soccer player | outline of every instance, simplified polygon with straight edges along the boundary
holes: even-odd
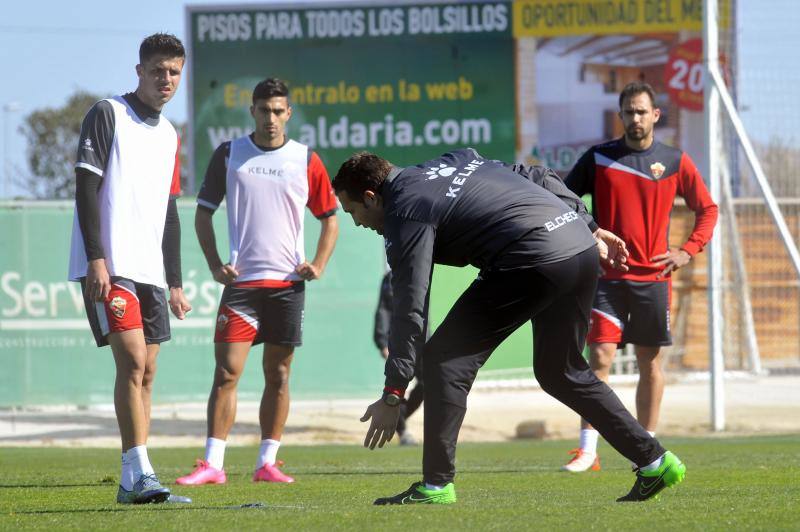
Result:
[[[617,349],[629,343],[634,345],[640,377],[636,392],[637,420],[651,435],[655,435],[664,387],[660,346],[671,345],[670,322],[671,276],[674,271],[686,265],[710,240],[717,218],[718,210],[704,185],[702,177],[687,154],[654,140],[654,126],[660,116],[652,86],[641,82],[633,82],[624,88],[619,97],[620,116],[625,130],[624,137],[591,148],[580,159],[565,180],[567,187],[579,196],[590,193],[593,197],[593,214],[598,225],[620,236],[626,243],[630,252],[627,272],[607,270],[599,281],[591,315],[591,324],[588,338],[591,367],[600,379],[607,382],[612,362]],[[583,419],[579,447],[569,452],[575,456],[561,469],[572,472],[601,469],[597,451],[598,431]],[[682,196],[695,215],[694,229],[680,248],[669,248],[668,235],[670,216],[676,194]]]
[[[682,480],[686,467],[640,426],[608,386],[596,377],[582,355],[601,256],[606,265],[625,269],[625,244],[610,232],[597,228],[583,204],[553,173],[542,167],[509,166],[486,159],[472,149],[460,149],[414,166],[400,168],[367,151],[350,157],[342,166],[332,183],[345,212],[350,213],[355,223],[384,235],[395,293],[383,396],[368,407],[361,421],[372,420],[363,445],[372,449],[383,446],[394,434],[399,412],[397,408],[414,373],[418,355],[424,347],[425,409],[423,453],[423,479],[397,495],[375,500],[376,505],[429,503],[445,504],[457,501],[454,485],[456,440],[466,411],[467,396],[479,368],[507,336],[527,321],[532,322],[535,353],[533,364],[535,375],[543,389],[591,421],[617,450],[640,466],[632,491],[618,500],[643,500]],[[470,264],[480,269],[478,277],[463,293],[428,342],[423,346],[428,310],[430,282],[434,263],[461,266]]]
[[[291,483],[295,480],[279,469],[276,458],[289,408],[289,374],[295,348],[301,344],[304,307],[305,282],[320,278],[332,254],[338,233],[337,205],[326,170],[318,155],[308,147],[288,138],[284,131],[293,111],[289,104],[287,85],[281,79],[269,78],[257,84],[253,92],[250,111],[255,123],[254,133],[221,144],[212,155],[197,201],[195,226],[200,244],[214,279],[225,286],[219,308],[214,339],[216,366],[207,411],[207,435],[205,459],[199,460],[193,472],[176,480],[180,484],[225,483],[224,458],[227,437],[235,418],[237,385],[252,345],[264,343],[262,363],[265,380],[259,415],[262,440],[252,481]],[[217,251],[212,216],[226,196],[231,259],[224,264]],[[305,206],[321,221],[321,229],[314,259],[308,263],[304,257],[304,210]]]
[[[385,273],[381,283],[378,306],[375,313],[374,324],[374,341],[383,359],[387,360],[389,352],[388,343],[393,301],[393,295],[391,283],[391,270]],[[416,365],[415,375],[416,385],[409,391],[408,398],[403,400],[399,407],[400,411],[398,421],[397,430],[400,445],[408,446],[417,444],[416,440],[407,428],[407,420],[422,404],[424,397],[424,377],[421,370],[422,363]]]
[[[114,404],[122,442],[122,468],[117,503],[139,503],[164,502],[170,498],[170,490],[160,484],[149,459],[146,444],[150,423],[151,394],[160,344],[171,338],[167,305],[179,320],[192,308],[183,294],[180,259],[180,227],[175,198],[180,194],[179,139],[175,129],[160,112],[178,89],[185,57],[184,47],[176,37],[166,34],[154,34],[144,39],[139,50],[138,85],[135,91],[100,101],[89,110],[82,123],[76,163],[76,211],[72,234],[69,279],[81,282],[88,319],[98,347],[110,344],[116,367]],[[168,286],[169,300],[164,295]]]

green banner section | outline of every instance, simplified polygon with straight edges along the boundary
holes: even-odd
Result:
[[[492,158],[513,160],[515,140],[515,93],[510,3],[503,2],[486,3],[403,5],[396,7],[343,7],[273,10],[248,9],[217,11],[199,6],[190,9],[192,125],[196,187],[200,185],[212,151],[222,142],[252,131],[252,118],[249,113],[254,85],[268,77],[280,77],[289,83],[293,115],[289,123],[289,136],[316,149],[332,175],[354,151],[371,150],[399,165],[422,162],[455,147],[472,146]]]
[[[97,349],[88,327],[79,284],[66,281],[73,206],[43,204],[21,208],[0,208],[0,224],[4,228],[0,238],[0,306],[0,358],[4,367],[0,375],[0,406],[43,404],[87,404],[112,402],[115,370],[110,348]],[[301,397],[328,397],[378,394],[383,383],[383,362],[372,342],[372,322],[384,265],[382,241],[345,220],[334,256],[322,279],[307,284],[304,344],[296,353],[291,380],[293,395]],[[172,340],[162,345],[154,394],[155,402],[206,401],[214,369],[213,329],[221,287],[211,279],[193,232],[194,205],[188,201],[180,205],[184,290],[194,309],[184,322],[171,317]],[[239,386],[241,399],[259,399],[264,383],[261,371],[261,348],[254,348]],[[213,218],[222,257],[227,255],[226,215],[223,209]],[[306,221],[307,252],[313,252],[319,232],[319,222],[309,215]]]
[[[0,407],[52,404],[86,405],[112,402],[115,370],[110,348],[97,348],[89,329],[79,284],[66,281],[73,207],[65,203],[42,203],[14,208],[0,208],[0,250],[0,326]],[[374,396],[383,384],[383,362],[372,341],[373,318],[384,268],[383,242],[371,232],[356,228],[349,219],[342,218],[337,247],[322,280],[307,283],[304,343],[297,351],[291,374],[292,397],[313,398]],[[154,393],[154,402],[206,401],[214,369],[213,330],[221,287],[211,279],[193,230],[194,204],[183,199],[179,206],[182,228],[183,289],[194,308],[184,322],[171,317],[172,339],[162,345]],[[436,267],[431,302],[431,325],[434,330],[459,295],[477,275],[475,269]],[[530,327],[524,325],[490,359],[485,369],[531,367]],[[261,348],[253,348],[239,386],[240,399],[259,400],[262,391]],[[221,256],[228,256],[225,207],[213,217]],[[307,253],[314,252],[320,225],[310,214],[305,221]]]

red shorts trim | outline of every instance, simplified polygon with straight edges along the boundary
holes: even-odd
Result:
[[[245,281],[237,283],[233,283],[233,286],[237,288],[287,288],[300,281],[273,280],[269,279],[265,279],[263,280],[257,280]]]
[[[215,343],[254,342],[258,332],[258,323],[252,318],[236,311],[227,305],[223,305],[220,309],[217,317],[214,341]]]
[[[590,329],[587,338],[587,343],[619,343],[622,341],[623,331],[619,320],[596,309],[591,310]]]

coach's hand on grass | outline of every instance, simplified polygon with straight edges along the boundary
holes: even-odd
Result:
[[[384,444],[392,439],[397,425],[399,414],[399,407],[387,405],[382,399],[380,399],[369,406],[360,421],[365,422],[372,419],[364,443],[364,447],[368,447],[373,450],[376,445],[382,448]]]
[[[593,234],[599,250],[601,267],[609,267],[624,272],[628,271],[627,261],[629,256],[629,252],[624,241],[613,233],[604,229],[598,228]]]
[[[182,288],[170,288],[169,307],[176,318],[183,320],[187,314],[192,308],[185,296]]]
[[[215,281],[226,286],[234,282],[237,277],[238,277],[239,273],[230,263],[226,263],[212,270],[212,275]]]
[[[86,288],[89,299],[96,301],[103,301],[107,298],[111,288],[110,277],[105,262],[105,258],[102,258],[89,261],[88,265],[86,281]]]
[[[682,267],[689,263],[691,259],[691,255],[683,249],[672,248],[666,253],[654,256],[651,259],[655,266],[664,266],[664,269],[660,273],[656,275],[656,278],[663,278],[667,276],[673,271]]]

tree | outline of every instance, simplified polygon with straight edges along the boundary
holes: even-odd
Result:
[[[38,199],[73,199],[75,194],[75,177],[74,168],[81,125],[85,115],[92,105],[105,97],[78,89],[62,107],[39,109],[28,115],[19,130],[27,142],[27,158],[31,174],[20,174],[14,181],[31,196]],[[180,158],[181,162],[181,188],[185,191],[188,181],[187,144],[182,141]],[[185,139],[186,124],[173,123],[181,138]]]
[[[38,109],[28,115],[19,130],[27,142],[27,159],[31,174],[20,179],[19,185],[36,199],[65,199],[74,197],[75,189],[74,167],[82,120],[89,108],[103,97],[80,89],[69,97],[62,107]]]

